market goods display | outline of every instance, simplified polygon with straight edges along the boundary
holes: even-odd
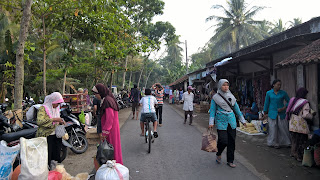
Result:
[[[245,126],[241,124],[243,123],[240,123],[240,130],[244,131],[251,134],[259,133],[259,131],[255,128],[254,124],[250,123],[246,123],[247,127],[243,127]]]

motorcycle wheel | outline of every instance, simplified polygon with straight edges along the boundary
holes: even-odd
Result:
[[[62,161],[58,163],[60,163],[65,160],[65,159],[67,155],[67,147],[63,145],[62,145],[60,153],[60,161]]]
[[[77,154],[81,154],[85,152],[88,148],[88,142],[84,134],[78,133],[76,133],[79,139],[79,141],[83,144],[81,145],[80,145],[75,135],[73,133],[69,140],[69,142],[72,146],[72,148],[70,148],[73,152]]]

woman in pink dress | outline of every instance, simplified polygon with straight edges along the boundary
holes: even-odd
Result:
[[[123,164],[121,146],[120,132],[118,114],[119,108],[117,103],[114,97],[109,89],[102,84],[98,83],[100,84],[95,85],[92,90],[94,93],[96,98],[101,100],[101,110],[100,115],[101,113],[102,140],[106,140],[113,145],[114,149],[114,159],[115,159],[117,163]]]

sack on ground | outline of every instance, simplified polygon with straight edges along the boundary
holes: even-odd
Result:
[[[314,150],[314,160],[317,166],[320,166],[320,143],[319,143],[315,145]]]
[[[2,140],[1,142],[0,149],[0,179],[11,179],[12,174],[13,170],[12,168],[16,157],[20,150],[20,144],[17,145],[12,147],[8,147],[6,142]]]
[[[113,145],[109,143],[106,141],[105,141],[101,143],[98,147],[96,158],[100,165],[104,164],[109,160],[113,160],[114,158],[114,149]]]
[[[303,166],[312,167],[314,163],[313,152],[313,147],[307,147],[310,149],[304,149],[304,153],[302,163]]]
[[[105,164],[104,164],[100,167],[96,173],[95,178],[95,180],[129,180],[129,169],[126,167],[116,162],[115,160],[111,161],[110,160]]]
[[[216,136],[211,130],[210,132],[204,133],[203,136],[202,141],[202,145],[201,150],[208,152],[217,152],[217,145]]]
[[[48,180],[48,153],[47,140],[45,137],[41,137],[30,139],[26,139],[22,137],[20,138],[21,150],[20,156],[21,160],[21,172],[19,176],[19,180]]]

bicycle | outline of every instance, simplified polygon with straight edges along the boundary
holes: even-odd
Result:
[[[153,136],[153,132],[151,130],[150,126],[150,122],[151,122],[153,117],[152,114],[146,114],[146,121],[144,122],[145,128],[145,142],[148,143],[148,153],[152,152],[151,151],[151,143],[155,142],[154,141]]]

